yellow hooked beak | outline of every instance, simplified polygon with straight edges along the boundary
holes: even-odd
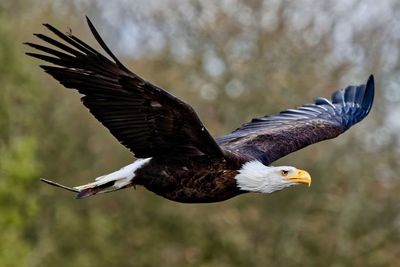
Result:
[[[283,179],[288,182],[299,183],[305,184],[309,186],[311,185],[311,177],[309,173],[307,171],[298,169],[294,174],[289,174]]]

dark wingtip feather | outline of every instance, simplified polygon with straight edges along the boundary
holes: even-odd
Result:
[[[97,41],[104,50],[115,62],[118,66],[118,67],[127,72],[130,72],[118,59],[111,51],[105,43],[96,29],[90,19],[86,15],[86,19],[89,27],[93,35]]]
[[[52,32],[58,36],[60,35],[64,35],[62,33],[53,26],[47,23],[43,23],[42,25]]]
[[[89,25],[92,24],[93,25],[90,19],[86,14],[85,16],[86,20]]]
[[[372,107],[374,96],[374,78],[371,74],[366,84],[362,84],[357,86],[349,86],[343,90],[339,90],[340,94],[333,94],[337,97],[340,96],[341,98],[337,103],[342,105],[344,111],[347,115],[345,116],[345,120],[346,127],[350,127],[356,123],[364,119],[369,113]]]
[[[343,89],[336,91],[332,94],[332,103],[341,105],[345,106],[347,102],[348,103],[356,103],[360,105],[363,109],[369,111],[372,105],[373,100],[374,96],[374,78],[371,74],[366,84],[355,86],[349,86]]]
[[[338,104],[342,105],[346,104],[344,102],[344,94],[345,90],[341,89],[342,90],[338,90],[333,93],[331,97],[332,99],[332,103],[334,104]]]
[[[366,108],[366,113],[367,115],[370,111],[371,110],[374,98],[375,88],[374,76],[371,74],[366,84],[366,91],[364,95],[364,98],[362,102],[362,106],[365,110]]]
[[[59,34],[63,34],[53,26],[47,23],[43,23],[42,25],[52,32],[58,35]]]
[[[367,82],[367,84],[370,83],[374,84],[374,78],[373,74],[370,74],[369,78]]]
[[[350,86],[346,88],[344,92],[344,102],[356,102],[357,100],[357,94],[360,93],[362,94],[364,90],[363,87],[365,86]]]

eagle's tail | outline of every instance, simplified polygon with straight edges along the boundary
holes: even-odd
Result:
[[[124,167],[119,170],[109,174],[101,176],[95,179],[95,181],[90,183],[74,187],[68,187],[52,181],[44,179],[40,179],[45,183],[77,193],[76,198],[79,199],[85,198],[99,193],[106,193],[111,192],[125,188],[129,187],[134,186],[133,180],[135,176],[135,172],[145,164],[147,164],[152,158],[148,158],[146,159],[139,159],[135,161],[135,162]]]
[[[85,198],[99,193],[106,193],[118,190],[129,187],[134,186],[132,181],[135,176],[135,171],[150,160],[150,159],[141,159],[137,160],[133,163],[124,167],[119,170],[109,174],[101,176],[95,179],[95,181],[90,183],[74,187],[70,187],[45,179],[40,179],[45,183],[67,190],[77,193],[76,198],[79,199]]]
[[[45,179],[41,178],[41,182],[42,181],[50,185],[64,189],[78,194],[74,198],[79,199],[86,198],[99,193],[107,193],[111,192],[132,186],[135,186],[132,183],[118,187],[115,186],[115,181],[111,181],[104,184],[98,185],[95,182],[75,187],[69,187],[50,180]]]

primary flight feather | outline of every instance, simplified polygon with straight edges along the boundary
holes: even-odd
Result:
[[[47,46],[31,43],[26,44],[40,51],[40,53],[25,53],[53,65],[40,65],[42,69],[68,88],[76,89],[83,95],[82,102],[97,119],[126,147],[138,158],[135,162],[113,173],[96,178],[94,182],[74,187],[68,187],[49,180],[42,181],[77,193],[76,198],[84,198],[99,193],[109,192],[133,186],[140,185],[170,200],[187,203],[201,203],[222,201],[246,192],[272,193],[294,185],[311,183],[311,178],[308,172],[289,166],[268,166],[277,159],[311,144],[336,137],[367,116],[372,106],[374,95],[374,79],[372,74],[366,84],[346,87],[333,93],[331,101],[323,98],[317,98],[314,103],[283,111],[276,115],[257,117],[229,134],[214,139],[202,123],[193,108],[158,86],[154,85],[127,69],[116,57],[106,45],[88,18],[89,27],[96,40],[111,59],[106,57],[70,33],[63,33],[47,23],[43,25],[63,42],[42,34],[34,34],[40,39],[45,42]]]

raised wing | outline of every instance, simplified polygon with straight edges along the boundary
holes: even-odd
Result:
[[[251,122],[242,125],[241,127],[229,134],[216,139],[218,144],[226,151],[241,157],[245,160],[257,159],[267,165],[280,158],[288,154],[314,143],[324,140],[333,138],[344,132],[367,116],[372,106],[374,95],[374,79],[371,74],[366,85],[352,86],[337,91],[333,93],[331,102],[323,98],[317,98],[314,104],[308,104],[296,109],[288,109],[276,115],[253,118]]]
[[[65,42],[65,44],[42,34],[34,34],[40,39],[58,49],[31,43],[26,44],[44,53],[25,53],[31,56],[51,63],[56,66],[40,65],[43,69],[67,88],[77,89],[83,95],[82,99],[83,103],[90,111],[122,144],[133,152],[135,156],[141,158],[173,153],[179,153],[185,155],[211,154],[217,156],[222,156],[221,150],[204,126],[192,108],[185,103],[164,90],[146,81],[130,71],[118,60],[104,43],[91,22],[87,19],[91,31],[98,42],[104,50],[113,60],[110,60],[94,49],[70,33],[64,34],[48,24],[44,24],[49,30]]]

